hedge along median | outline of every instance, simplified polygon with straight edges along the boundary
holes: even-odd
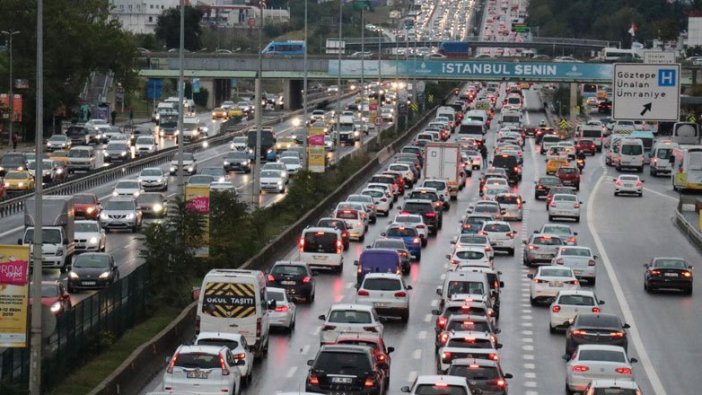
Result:
[[[284,257],[289,250],[294,247],[301,232],[308,224],[328,213],[340,199],[358,188],[366,178],[392,157],[397,149],[404,145],[433,114],[436,106],[417,120],[414,126],[405,131],[390,144],[382,149],[378,155],[368,156],[367,150],[377,146],[373,138],[364,144],[364,151],[351,158],[339,162],[333,171],[337,182],[343,180],[339,186],[328,193],[315,205],[271,239],[262,239],[268,243],[254,255],[237,267],[244,269],[262,270],[268,267],[276,260]],[[193,332],[181,330],[193,326],[194,305],[190,304],[171,325],[131,354],[127,360],[108,377],[89,393],[93,395],[106,395],[134,393],[143,388],[163,367],[177,345],[191,341]],[[287,196],[282,202],[265,209],[257,210],[259,219],[268,223],[269,230],[276,227],[274,220],[309,205],[309,201],[299,201],[302,196]],[[339,171],[339,167],[348,166],[347,171]],[[304,179],[297,179],[295,183],[304,183]],[[311,181],[314,176],[304,173]],[[261,232],[261,237],[266,237],[266,232]]]

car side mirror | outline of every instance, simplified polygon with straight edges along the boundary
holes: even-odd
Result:
[[[503,376],[503,378],[508,379],[512,379],[513,377],[514,376],[510,373],[505,373]]]
[[[277,301],[275,300],[269,300],[268,303],[268,309],[270,310],[274,310],[277,306]]]
[[[582,205],[584,203],[582,201],[578,201],[580,202],[578,203]]]
[[[495,328],[494,331],[495,334],[499,334],[501,333],[501,329],[499,328]]]
[[[411,290],[414,288],[410,285],[407,285],[405,289],[407,290]]]
[[[401,392],[405,393],[409,393],[410,391],[410,390],[409,386],[405,386],[401,387]]]
[[[386,237],[387,233],[386,232],[382,232],[379,234],[383,237]]]
[[[441,296],[442,292],[442,287],[440,286],[438,287],[437,287],[435,291],[437,295]]]
[[[306,364],[308,365],[306,366],[312,366],[314,362],[314,360],[307,360]]]
[[[630,325],[626,323],[621,326],[625,329],[629,329],[630,327]]]
[[[632,357],[629,361],[631,362],[629,363],[637,363],[638,361],[638,359]]]
[[[649,264],[643,264],[643,267],[647,269],[649,268]]]
[[[599,305],[604,305],[605,303],[605,301],[603,300],[601,300],[599,301],[598,302]]]
[[[395,351],[395,348],[391,346],[386,348],[388,349],[386,350],[387,354],[389,354]]]
[[[500,343],[496,343],[495,347],[497,348],[495,349],[501,349],[503,346],[504,345]]]
[[[499,286],[500,284],[500,288],[504,288],[505,284],[504,285],[504,281],[500,281]]]
[[[320,315],[319,314],[318,319],[322,321],[326,321],[326,317],[323,313],[322,315]]]
[[[439,316],[441,313],[441,311],[437,309],[433,309],[435,310],[431,310],[431,314],[434,315]]]
[[[19,238],[17,242],[18,245],[22,245],[23,243],[23,242],[22,238]]]
[[[691,270],[695,269],[694,268],[693,265],[688,265],[688,269]]]
[[[571,359],[569,354],[563,354],[562,357],[563,360],[567,362],[568,361]]]
[[[527,273],[527,278],[532,279],[534,278],[534,274],[530,273],[528,275]]]
[[[451,259],[451,255],[448,254],[444,256],[447,257],[445,258],[450,260]]]
[[[641,179],[639,180],[643,183],[645,183],[645,180]]]

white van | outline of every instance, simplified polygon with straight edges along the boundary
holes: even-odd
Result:
[[[661,174],[672,174],[672,164],[670,159],[673,155],[674,149],[679,148],[678,144],[667,141],[656,143],[650,153],[650,176],[657,176]]]
[[[618,157],[615,162],[617,171],[620,171],[625,168],[634,168],[638,172],[643,172],[644,162],[644,144],[640,139],[628,138],[623,138],[617,143],[618,147]]]
[[[484,110],[469,110],[465,115],[463,119],[468,120],[479,121],[483,123],[483,125],[487,126],[487,124],[489,117],[486,111]]]
[[[475,299],[485,300],[489,300],[490,287],[487,275],[481,272],[454,271],[452,272],[447,272],[444,281],[443,285],[436,288],[436,292],[440,299],[440,305],[442,306],[447,302],[451,300],[454,295],[474,295]]]
[[[444,117],[448,118],[450,127],[452,133],[456,125],[456,112],[454,108],[447,106],[442,106],[437,109],[435,117]]]
[[[266,293],[266,277],[261,271],[251,270],[223,269],[213,269],[205,275],[199,294],[196,321],[196,333],[205,332],[239,333],[244,336],[258,358],[268,351],[269,333],[269,309],[275,308],[275,304],[269,303]]]
[[[578,140],[581,139],[589,139],[593,141],[595,145],[597,152],[601,152],[603,147],[603,139],[604,139],[602,127],[601,126],[582,124],[584,125],[578,125],[576,132]]]
[[[343,269],[343,241],[341,231],[337,229],[324,227],[311,227],[303,230],[299,243],[300,261],[304,262],[312,268],[317,268],[330,269],[340,274]]]

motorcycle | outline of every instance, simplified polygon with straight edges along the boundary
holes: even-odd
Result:
[[[577,168],[582,172],[585,166],[585,160],[583,159],[577,159],[576,164],[577,162]]]

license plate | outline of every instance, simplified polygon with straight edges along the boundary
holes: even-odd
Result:
[[[669,277],[676,277],[678,276],[677,273],[664,273],[664,276]]]
[[[281,284],[284,285],[294,285],[297,283],[294,281],[281,281]]]
[[[352,378],[342,377],[333,377],[331,381],[333,382],[331,383],[342,384],[350,384],[354,381],[353,380]]]
[[[196,371],[189,371],[186,373],[186,377],[190,379],[207,379],[209,373],[206,371],[194,370]]]
[[[380,302],[376,302],[375,304],[374,302],[374,307],[381,308],[386,307],[389,305],[386,303]]]
[[[580,271],[574,271],[574,274],[576,275],[580,275],[584,272]]]
[[[83,281],[82,284],[84,285],[88,285],[88,286],[92,285],[96,285],[96,282],[94,281]]]
[[[553,285],[551,286],[556,287],[563,287],[564,283],[563,285],[563,282],[556,282],[551,284]]]
[[[628,183],[623,184],[624,187],[632,187],[635,185]]]

